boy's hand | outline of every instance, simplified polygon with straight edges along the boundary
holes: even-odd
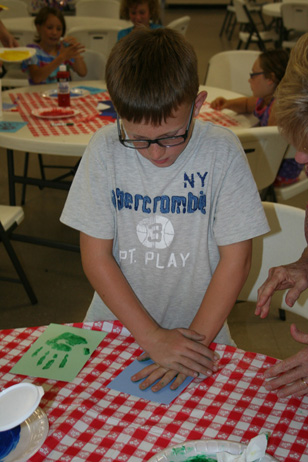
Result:
[[[158,328],[151,337],[151,341],[147,348],[148,352],[148,357],[152,359],[156,364],[150,366],[141,371],[132,378],[132,380],[140,380],[146,377],[145,388],[151,385],[158,379],[164,379],[155,388],[159,389],[166,385],[178,374],[179,374],[172,388],[176,388],[182,383],[186,376],[198,377],[201,374],[209,376],[212,372],[217,370],[218,355],[200,342],[205,340],[204,336],[192,330],[184,328],[167,330],[168,329]]]
[[[146,367],[138,373],[131,377],[131,380],[135,382],[143,380],[139,386],[140,390],[145,390],[158,380],[160,380],[151,388],[153,392],[157,392],[166,386],[176,377],[174,381],[170,386],[170,390],[175,390],[183,383],[187,376],[172,370],[168,370],[162,367],[157,364],[153,364]],[[148,355],[146,353],[139,358],[141,360],[150,359]]]

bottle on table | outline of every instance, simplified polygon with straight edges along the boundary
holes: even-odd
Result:
[[[57,74],[58,88],[58,105],[61,107],[66,107],[70,106],[70,88],[69,84],[70,76],[69,72],[66,67],[67,66],[63,64],[59,66],[59,70]]]

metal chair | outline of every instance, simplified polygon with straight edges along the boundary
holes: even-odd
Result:
[[[234,4],[237,22],[245,27],[245,31],[239,31],[239,40],[238,44],[237,49],[240,49],[243,43],[245,43],[245,49],[248,49],[251,43],[255,43],[261,51],[266,51],[266,44],[270,42],[275,42],[279,41],[279,37],[275,30],[266,30],[260,31],[257,26],[253,19],[251,12],[249,11],[248,4],[245,0],[234,0]]]
[[[256,302],[258,289],[268,277],[268,271],[270,267],[284,265],[297,260],[301,255],[304,249],[307,245],[304,234],[304,229],[305,211],[298,208],[282,204],[267,202],[263,202],[264,208],[271,230],[268,234],[254,238],[253,243],[252,263],[250,272],[247,280],[239,295],[238,300]],[[285,291],[278,291],[273,294],[271,305],[274,308],[278,308],[282,319],[285,319],[284,314],[284,310],[290,311],[308,319],[308,291],[303,292],[292,308],[287,305],[284,298]]]
[[[182,17],[172,21],[168,24],[165,26],[168,28],[176,30],[185,36],[190,22],[191,18],[190,16],[184,16]]]
[[[285,48],[293,48],[295,45],[297,40],[300,36],[308,31],[308,3],[303,1],[293,1],[287,0],[282,3],[281,8],[281,12],[283,25],[285,33],[287,36],[282,42],[282,46]]]
[[[259,192],[260,192],[262,199],[270,199],[276,202],[275,192],[273,186],[276,177],[280,166],[288,147],[288,143],[279,133],[277,126],[269,126],[265,127],[256,127],[245,129],[239,129],[235,131],[240,140],[244,150]]]
[[[0,241],[2,241],[18,275],[18,279],[13,278],[9,277],[0,277],[0,281],[1,280],[8,282],[15,282],[22,283],[32,304],[36,304],[37,300],[36,296],[31,286],[19,260],[10,241],[10,237],[13,231],[22,221],[24,217],[24,213],[22,207],[16,206],[12,206],[0,205]]]
[[[87,16],[111,18],[119,19],[119,9],[120,3],[116,0],[79,0],[75,6],[76,12],[76,16]]]
[[[248,81],[250,72],[255,61],[261,52],[254,50],[232,50],[230,51],[221,52],[214,55],[210,58],[204,83],[206,85],[225,89],[239,93],[247,96],[251,95],[251,89]]]

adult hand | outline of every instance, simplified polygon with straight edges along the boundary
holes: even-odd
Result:
[[[296,354],[267,369],[264,374],[264,377],[273,379],[264,385],[267,390],[272,391],[277,391],[277,396],[283,398],[292,395],[299,397],[308,393],[308,346]],[[308,335],[298,330],[294,323],[291,326],[291,334],[296,341],[308,345]]]
[[[210,103],[210,107],[217,110],[221,110],[225,108],[226,106],[227,101],[226,98],[222,97],[218,97]]]
[[[151,338],[151,342],[148,346],[148,355],[142,355],[140,359],[147,357],[152,359],[156,364],[149,366],[134,376],[133,380],[140,380],[147,377],[143,387],[146,388],[154,383],[157,379],[161,379],[159,383],[154,387],[156,391],[169,383],[177,375],[179,375],[171,388],[176,388],[182,383],[186,376],[191,376],[196,377],[200,374],[210,376],[212,372],[217,370],[217,362],[220,356],[201,343],[205,340],[204,336],[190,329],[174,329],[170,330],[158,328]]]
[[[288,306],[292,307],[302,292],[308,288],[308,262],[306,258],[303,258],[291,264],[272,268],[269,271],[269,276],[258,290],[258,298],[256,306],[255,314],[260,316],[261,318],[265,318],[269,312],[272,295],[273,295],[275,291],[280,290],[290,289],[287,293],[285,299]]]
[[[6,47],[12,48],[13,47],[18,47],[18,43],[16,39],[13,36],[6,28],[2,22],[0,20],[0,40],[3,46]]]

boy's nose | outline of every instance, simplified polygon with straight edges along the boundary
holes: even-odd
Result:
[[[148,147],[148,152],[152,160],[160,160],[164,155],[166,148],[162,147],[156,143],[155,144],[151,144],[149,148]]]

